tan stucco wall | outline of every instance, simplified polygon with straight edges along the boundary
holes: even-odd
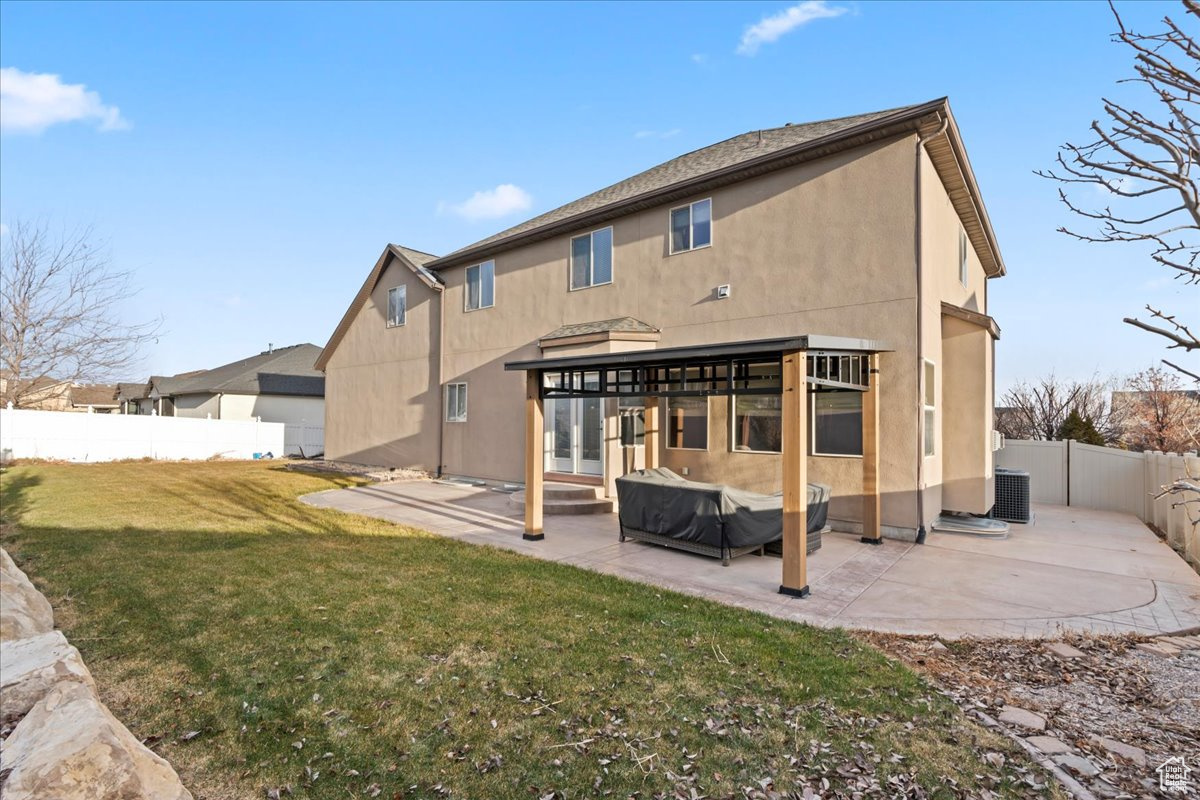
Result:
[[[914,139],[907,137],[765,176],[691,199],[713,198],[713,247],[670,256],[667,251],[669,205],[633,214],[614,222],[614,284],[569,291],[569,234],[496,256],[496,307],[463,312],[464,269],[445,270],[447,319],[445,351],[445,381],[467,380],[471,399],[467,423],[446,425],[445,463],[449,472],[503,480],[520,480],[523,465],[522,374],[503,372],[504,361],[540,357],[537,338],[562,325],[629,315],[662,329],[658,348],[809,333],[875,338],[889,341],[899,352],[883,355],[882,412],[891,445],[885,444],[882,457],[884,519],[888,524],[914,526],[912,452],[894,444],[915,437],[915,303],[913,168]],[[726,401],[713,400],[722,410],[710,413],[710,424],[721,432],[710,439],[710,452],[675,455],[665,465],[690,466],[693,476],[768,492],[781,488],[777,457],[728,452]],[[832,483],[846,517],[858,519],[861,460],[811,458],[811,478]],[[717,285],[731,284],[731,298],[715,300]]]
[[[931,522],[943,509],[984,513],[991,506],[980,507],[990,490],[991,458],[990,435],[993,415],[991,347],[982,348],[978,359],[966,360],[963,353],[951,364],[943,350],[943,322],[942,301],[983,314],[988,313],[986,275],[977,253],[968,243],[967,285],[960,281],[959,256],[961,221],[926,151],[921,153],[922,245],[922,323],[923,357],[935,363],[935,456],[924,458],[924,484],[926,488],[925,523]],[[953,481],[956,488],[949,498],[943,495],[948,481]],[[962,453],[973,452],[978,460],[968,463]],[[955,463],[953,475],[944,473],[947,463]],[[974,479],[976,486],[967,486]]]
[[[670,256],[667,243],[669,208],[682,202],[631,214],[614,222],[613,285],[569,291],[569,240],[587,229],[497,254],[495,307],[469,312],[463,310],[465,269],[444,270],[446,317],[442,383],[468,382],[468,420],[464,423],[443,423],[436,360],[436,295],[406,269],[389,266],[366,307],[359,313],[328,364],[326,441],[330,457],[395,466],[429,466],[436,458],[438,424],[443,428],[445,472],[504,481],[522,480],[524,463],[523,374],[502,369],[505,361],[541,358],[538,339],[562,325],[631,315],[662,330],[659,348],[810,333],[880,339],[895,349],[880,356],[881,488],[884,525],[915,529],[920,398],[918,392],[915,137],[904,137],[766,175],[690,199],[713,199],[713,246]],[[935,282],[922,299],[923,342],[929,357],[941,365],[941,300],[985,311],[982,267],[973,255],[970,285],[957,287],[957,218],[931,164],[923,157],[923,279]],[[781,488],[778,456],[729,452],[728,400],[713,397],[709,413],[710,439],[708,452],[662,451],[661,463],[676,470],[686,466],[693,477],[771,493]],[[860,520],[861,458],[809,458],[809,479],[834,485],[833,517]],[[404,329],[385,329],[386,289],[399,279],[408,284],[409,320]],[[927,523],[940,512],[943,442],[936,457],[926,460]],[[732,297],[718,300],[714,293],[718,285],[731,284]]]
[[[984,328],[950,316],[942,316],[942,358],[946,389],[943,393],[944,409],[942,431],[945,447],[942,459],[942,506],[948,510],[976,513],[986,513],[994,503],[990,469],[984,476],[980,474],[979,464],[991,464],[991,431],[982,427],[979,421],[990,417],[990,371],[980,368],[989,364],[991,359],[991,336]]]
[[[429,287],[406,266],[391,260],[385,267],[365,306],[354,318],[343,339],[330,358],[326,368],[325,444],[327,457],[372,465],[415,467],[436,471],[441,407],[436,351],[438,339],[439,299],[437,291]],[[407,311],[405,325],[386,328],[387,289],[402,284],[406,286]]]

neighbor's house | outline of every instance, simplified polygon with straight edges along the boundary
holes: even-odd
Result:
[[[118,408],[113,399],[114,386],[103,384],[81,384],[66,380],[43,377],[25,381],[14,381],[5,376],[0,376],[0,395],[20,408],[36,410],[110,413]]]
[[[281,422],[285,424],[285,437],[288,453],[319,454],[323,449],[321,433],[324,417],[324,375],[313,367],[322,349],[309,343],[280,348],[271,348],[256,355],[212,369],[189,372],[173,376],[152,376],[146,384],[123,383],[118,385],[115,398],[123,413],[181,417],[238,420],[258,419],[264,422]]]
[[[325,372],[327,457],[500,481],[522,481],[525,471],[526,431],[548,479],[600,483],[611,496],[618,475],[648,460],[703,481],[776,492],[785,474],[779,381],[771,377],[774,395],[737,394],[725,370],[757,369],[733,359],[773,348],[762,369],[780,373],[779,347],[807,353],[808,401],[797,441],[807,441],[807,479],[832,484],[834,526],[853,531],[866,513],[862,496],[879,497],[884,534],[912,539],[943,511],[985,513],[993,506],[993,352],[999,329],[988,313],[988,280],[1006,272],[950,106],[944,100],[845,118],[752,131],[682,156],[440,258],[390,244],[376,263],[316,363]],[[621,364],[649,364],[660,353],[684,365],[694,358],[729,361],[665,375],[672,387],[692,390],[648,402],[595,390],[599,379],[622,381]],[[864,491],[863,391],[814,391],[863,388],[872,363],[872,409],[877,399],[878,488]],[[535,411],[522,370],[532,370],[546,395],[542,447],[534,445],[543,416]],[[641,420],[659,418],[655,428],[653,454],[641,452]],[[563,398],[557,375],[574,384]]]

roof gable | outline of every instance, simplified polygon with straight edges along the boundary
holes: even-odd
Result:
[[[315,369],[323,371],[336,348],[344,337],[354,319],[365,305],[390,261],[394,260],[408,268],[424,283],[431,289],[440,292],[444,285],[441,279],[425,266],[438,258],[433,255],[398,245],[389,243],[372,269],[329,339],[319,358],[315,361]]]

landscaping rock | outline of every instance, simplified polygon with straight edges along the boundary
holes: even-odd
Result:
[[[33,585],[24,572],[19,569],[4,550],[0,548],[0,642],[29,637],[51,631],[53,627],[53,611],[49,602]]]
[[[1058,765],[1063,767],[1078,775],[1086,777],[1093,777],[1099,774],[1100,770],[1087,759],[1077,755],[1060,755],[1052,758]]]
[[[0,725],[8,725],[20,719],[53,688],[62,681],[76,681],[94,689],[94,682],[77,649],[69,644],[60,631],[52,631],[37,636],[0,643]]]
[[[1072,753],[1072,748],[1068,745],[1055,737],[1049,736],[1033,736],[1025,738],[1025,741],[1031,744],[1043,753],[1047,755],[1054,755],[1068,753]]]
[[[1076,648],[1064,642],[1050,642],[1045,644],[1045,649],[1052,654],[1061,658],[1068,659],[1072,659],[1084,657],[1084,653]]]
[[[1125,759],[1139,766],[1146,766],[1147,758],[1145,750],[1107,737],[1094,736],[1090,739],[1112,754]]]
[[[86,684],[68,681],[55,686],[22,720],[3,744],[4,768],[10,771],[4,786],[5,800],[36,800],[47,798],[58,800],[192,800],[192,795],[182,786],[176,773],[168,763],[142,745],[102,704]]]
[[[1000,722],[1038,731],[1044,730],[1046,726],[1045,718],[1033,712],[1014,706],[1005,706],[999,717]]]

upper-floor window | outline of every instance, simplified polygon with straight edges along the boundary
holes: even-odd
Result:
[[[494,305],[495,286],[494,261],[488,261],[481,264],[469,267],[466,271],[466,287],[465,310],[468,311],[491,307]]]
[[[969,241],[965,232],[960,230],[959,245],[959,273],[960,281],[965,288],[968,284],[968,265]]]
[[[446,404],[445,421],[450,422],[467,422],[467,382],[446,384]]]
[[[611,226],[583,235],[572,238],[570,261],[570,286],[571,290],[612,283],[613,255],[613,230]]]
[[[406,286],[402,285],[388,289],[387,327],[392,327],[404,325],[406,318]]]
[[[712,230],[711,199],[704,199],[670,211],[671,243],[670,252],[674,254],[704,247],[711,245]]]

